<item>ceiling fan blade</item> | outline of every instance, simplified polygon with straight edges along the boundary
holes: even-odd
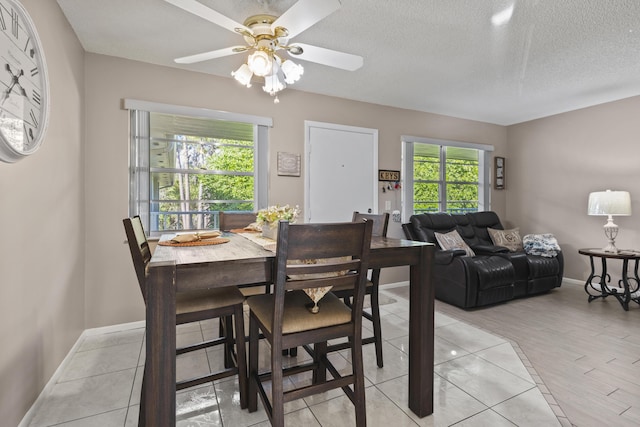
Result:
[[[354,71],[363,66],[363,58],[360,56],[337,51],[315,46],[300,43],[296,43],[292,46],[297,46],[302,48],[303,52],[294,56],[296,58],[350,71]]]
[[[210,8],[195,0],[164,0],[173,5],[222,27],[232,32],[236,32],[235,29],[240,28],[245,29],[251,33],[251,30],[247,28],[243,25]]]
[[[292,38],[305,30],[340,8],[341,4],[340,0],[299,0],[272,23],[271,27],[274,32],[276,27],[285,27],[288,31],[288,38]]]
[[[250,47],[242,46],[237,46],[235,47],[230,47],[201,53],[183,57],[177,58],[174,61],[181,64],[190,64],[205,61],[235,54],[246,51]]]

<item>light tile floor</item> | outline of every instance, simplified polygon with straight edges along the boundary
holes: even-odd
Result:
[[[408,300],[381,289],[383,304],[384,369],[376,368],[374,345],[364,346],[364,357],[366,381],[367,421],[369,426],[523,426],[558,426],[570,424],[516,344],[437,312],[436,318],[434,401],[434,415],[419,419],[407,408],[408,392]],[[105,333],[85,334],[21,425],[78,427],[83,426],[137,426],[144,348],[144,329],[123,325],[121,330]],[[236,379],[229,379],[206,386],[199,386],[178,393],[177,426],[269,426],[267,416],[260,406],[259,412],[251,413],[240,409]],[[288,426],[341,426],[355,425],[353,405],[339,389],[330,392],[287,404],[286,422]],[[180,356],[177,364],[178,378],[194,375],[218,363],[221,358],[220,349]],[[196,326],[178,327],[178,345],[208,337],[217,333],[217,322],[203,322]],[[333,362],[348,369],[348,353],[332,355]],[[266,366],[268,352],[261,351],[261,365]],[[292,381],[296,382],[305,380],[295,376]],[[304,351],[299,351],[299,357],[305,357]]]

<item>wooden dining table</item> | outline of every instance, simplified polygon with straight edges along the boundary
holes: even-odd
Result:
[[[144,392],[146,425],[155,427],[176,426],[176,316],[175,299],[176,293],[207,287],[221,287],[270,282],[274,268],[275,253],[238,234],[224,233],[222,237],[230,240],[226,243],[207,246],[191,246],[187,247],[157,246],[148,267],[147,274],[146,317],[146,368]],[[369,268],[383,268],[410,265],[409,337],[408,406],[419,418],[433,414],[434,344],[434,287],[432,283],[432,270],[434,246],[428,243],[386,237],[372,237]],[[175,235],[162,236],[161,241],[169,239]]]

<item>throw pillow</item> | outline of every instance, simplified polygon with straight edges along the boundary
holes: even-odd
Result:
[[[522,239],[519,233],[519,228],[516,228],[507,230],[503,230],[488,228],[487,230],[494,245],[508,248],[512,252],[523,251],[523,244]]]
[[[434,233],[436,239],[438,243],[443,250],[449,250],[460,249],[464,250],[468,256],[475,256],[475,254],[471,248],[469,247],[456,230],[454,230],[448,233]]]

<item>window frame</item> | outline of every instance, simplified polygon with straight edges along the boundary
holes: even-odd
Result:
[[[151,171],[148,159],[150,150],[149,119],[150,113],[157,113],[235,122],[247,123],[253,125],[254,151],[254,210],[266,208],[268,204],[268,133],[273,124],[272,118],[199,108],[174,105],[129,99],[124,99],[124,109],[129,110],[130,123],[129,142],[130,149],[129,160],[129,216],[140,215],[144,227],[149,236],[158,236],[168,231],[152,231],[150,225],[150,179]]]
[[[401,139],[402,143],[402,175],[403,179],[402,186],[402,217],[405,222],[414,214],[414,180],[414,162],[415,144],[427,144],[440,146],[440,154],[439,161],[441,166],[438,180],[439,192],[443,196],[439,204],[439,211],[446,212],[446,184],[446,170],[442,165],[447,163],[443,153],[445,147],[453,147],[479,150],[478,163],[478,211],[491,210],[490,198],[491,192],[490,171],[491,167],[490,162],[494,146],[490,145],[457,141],[403,135]]]

